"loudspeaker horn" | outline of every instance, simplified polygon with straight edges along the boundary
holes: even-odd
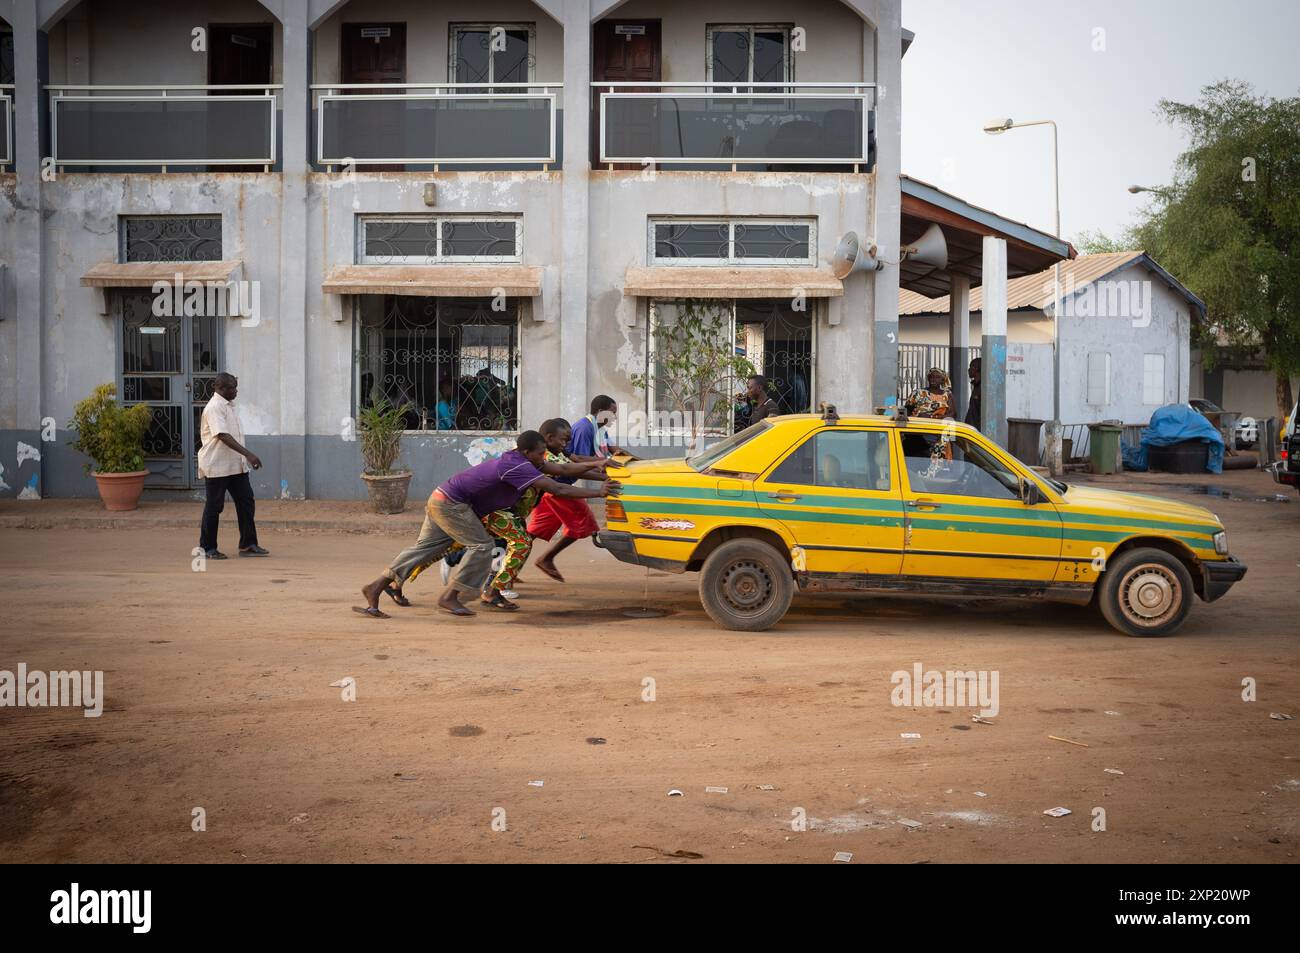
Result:
[[[849,231],[842,237],[831,259],[832,271],[836,278],[842,279],[857,271],[874,271],[882,269],[884,264],[876,258],[876,246],[863,247],[854,231]]]
[[[902,247],[903,257],[908,260],[931,265],[939,269],[946,268],[948,261],[948,249],[946,239],[939,224],[931,224],[915,243]]]

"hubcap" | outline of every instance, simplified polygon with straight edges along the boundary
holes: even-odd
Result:
[[[751,560],[742,560],[731,563],[722,575],[720,586],[722,596],[733,610],[742,613],[752,613],[762,609],[770,599],[772,591],[772,580],[766,568],[759,563]]]
[[[1122,583],[1121,606],[1126,616],[1134,623],[1148,627],[1158,625],[1178,609],[1182,596],[1177,578],[1165,567],[1155,564],[1146,564],[1134,568],[1127,574]]]

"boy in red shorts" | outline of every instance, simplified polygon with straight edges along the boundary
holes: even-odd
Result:
[[[544,574],[560,582],[566,581],[554,565],[554,558],[574,542],[594,535],[600,528],[585,500],[560,497],[546,492],[528,518],[527,529],[528,535],[549,541],[559,529],[563,528],[563,533],[553,546],[534,563],[535,567]],[[570,424],[562,418],[554,418],[543,423],[540,430],[546,443],[546,463],[567,464],[573,462],[595,462],[595,458],[565,454],[565,448],[571,438]],[[582,476],[587,479],[604,479],[599,470]],[[575,478],[556,477],[557,481],[573,483]]]

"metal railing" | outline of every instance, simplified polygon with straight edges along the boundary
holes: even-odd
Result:
[[[739,166],[852,166],[855,172],[872,165],[875,83],[762,83],[694,82],[674,83],[592,82],[599,99],[599,161],[603,163],[672,164]]]
[[[0,171],[4,171],[15,164],[13,133],[13,84],[0,84]]]
[[[328,168],[351,165],[459,165],[514,164],[550,166],[557,162],[557,92],[563,88],[561,83],[428,83],[420,84],[312,84],[316,105],[316,162]]]
[[[52,156],[55,166],[159,166],[165,173],[170,167],[259,166],[269,172],[277,159],[277,91],[283,88],[280,84],[240,85],[129,85],[49,84]]]

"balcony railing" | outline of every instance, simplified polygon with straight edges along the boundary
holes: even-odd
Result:
[[[678,83],[593,82],[599,97],[599,160],[604,163],[671,164],[768,167],[794,165],[870,167],[872,160],[874,85],[845,83],[738,84],[710,82]]]
[[[13,96],[14,86],[10,84],[0,84],[0,172],[11,168],[15,163],[13,136]]]
[[[55,166],[117,166],[172,167],[261,166],[268,172],[276,162],[277,146],[276,85],[79,86],[49,85],[52,153]]]
[[[327,167],[353,165],[457,165],[516,164],[549,166],[557,161],[557,121],[556,96],[561,84],[463,84],[350,84],[316,85],[317,163]]]

